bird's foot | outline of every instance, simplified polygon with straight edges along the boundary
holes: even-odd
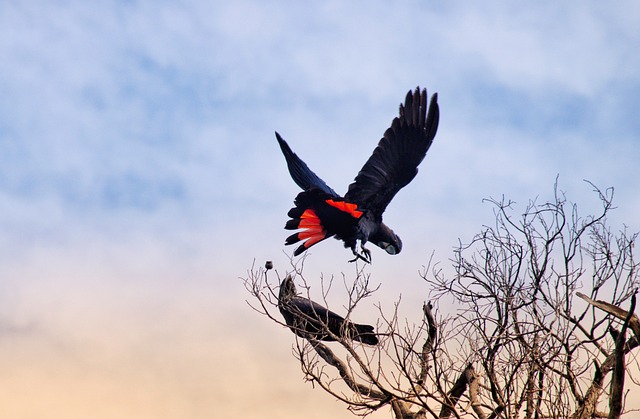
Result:
[[[370,251],[363,246],[361,248],[362,253],[359,253],[353,249],[353,252],[355,256],[354,259],[348,261],[352,263],[358,260],[358,259],[362,260],[366,263],[371,263],[371,255]]]

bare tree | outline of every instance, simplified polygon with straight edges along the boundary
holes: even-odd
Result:
[[[580,217],[576,207],[555,186],[553,199],[542,204],[532,200],[519,216],[513,203],[506,200],[487,200],[495,209],[495,224],[485,227],[467,244],[460,243],[453,255],[451,271],[430,262],[420,275],[428,287],[432,301],[423,305],[424,318],[416,324],[400,319],[397,302],[390,311],[378,306],[378,345],[372,347],[353,342],[347,333],[332,333],[327,326],[323,333],[331,335],[334,345],[309,338],[296,337],[294,352],[305,378],[346,404],[353,413],[364,416],[388,405],[396,419],[421,418],[617,418],[633,410],[624,406],[630,385],[637,392],[640,384],[631,373],[639,370],[635,353],[640,341],[640,322],[635,313],[635,293],[639,282],[638,265],[634,258],[634,244],[638,234],[630,234],[624,229],[613,234],[606,222],[612,207],[613,189],[602,191],[593,187],[602,206],[596,215]],[[267,267],[250,269],[244,283],[252,297],[250,306],[283,326],[283,320],[274,311],[278,301],[277,284],[270,281]],[[348,320],[356,316],[356,307],[377,292],[370,287],[370,276],[361,268],[353,280],[342,277],[349,297],[343,316]],[[293,274],[303,286],[305,297],[311,299],[312,288],[303,273],[304,258],[297,263],[292,262]],[[320,297],[325,305],[334,278],[326,281],[321,277]],[[436,317],[434,312],[443,303],[456,309]]]

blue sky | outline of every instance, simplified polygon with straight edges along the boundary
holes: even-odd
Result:
[[[410,308],[428,297],[417,273],[432,252],[445,266],[455,243],[469,238],[493,217],[483,198],[506,196],[524,205],[530,197],[550,198],[555,179],[585,213],[597,208],[596,197],[584,180],[616,189],[612,226],[638,231],[640,138],[640,31],[640,7],[633,2],[523,3],[404,2],[390,7],[384,2],[321,2],[304,5],[292,2],[26,2],[6,1],[0,4],[0,362],[6,374],[0,380],[0,398],[11,401],[6,411],[22,417],[170,417],[208,417],[230,413],[243,394],[227,384],[232,378],[249,386],[257,401],[246,410],[285,417],[297,408],[312,406],[319,416],[344,414],[334,401],[305,385],[290,354],[291,334],[249,311],[239,279],[255,260],[273,259],[282,272],[288,267],[284,247],[286,213],[298,191],[288,174],[273,134],[276,129],[332,188],[344,192],[389,124],[407,91],[419,85],[439,94],[441,127],[416,179],[392,202],[384,218],[403,239],[404,251],[393,258],[374,248],[372,274],[383,286],[378,300],[389,303],[403,293]],[[352,272],[347,252],[335,241],[318,246],[306,263],[308,274]],[[298,400],[284,407],[270,402],[285,396]],[[118,403],[101,403],[105,393]],[[34,392],[42,403],[29,401]]]

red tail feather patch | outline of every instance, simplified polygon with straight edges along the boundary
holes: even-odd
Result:
[[[315,227],[306,228],[305,230],[298,233],[298,237],[301,241],[302,240],[313,237],[313,236],[320,235],[324,236],[325,232],[322,226],[317,226]]]
[[[298,228],[310,228],[318,226],[321,226],[321,223],[318,217],[315,219],[301,219],[299,223],[298,224]]]
[[[309,236],[308,240],[306,240],[303,244],[304,248],[308,248],[320,241],[324,239],[326,236],[324,231],[321,232],[310,236]]]
[[[357,204],[350,203],[343,201],[334,201],[333,199],[329,199],[324,202],[340,210],[349,214],[353,217],[357,219],[363,215],[362,211],[357,210]]]
[[[313,209],[309,208],[304,211],[300,217],[302,219],[306,219],[310,221],[314,220],[318,220],[317,221],[319,224],[320,222],[319,218],[316,213]]]
[[[298,233],[297,236],[299,240],[303,240],[307,239],[303,244],[304,248],[308,248],[314,244],[322,240],[326,237],[326,232],[321,223],[321,221],[313,209],[306,209],[300,217],[300,221],[297,227],[305,230]]]

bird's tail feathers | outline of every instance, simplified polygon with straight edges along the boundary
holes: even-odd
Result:
[[[374,327],[370,325],[351,324],[352,339],[359,341],[365,344],[372,345],[378,345],[378,339],[376,335]]]
[[[317,195],[322,193],[314,189],[313,192],[306,191],[301,193],[296,197],[295,202],[296,206],[289,211],[288,215],[291,219],[286,222],[285,229],[290,230],[302,230],[288,237],[285,241],[285,245],[293,244],[301,241],[303,242],[294,252],[294,256],[297,256],[315,244],[334,235],[328,233],[319,216],[314,208],[321,200]]]
[[[295,250],[294,255],[298,255],[320,241],[335,235],[341,238],[346,234],[350,234],[364,213],[354,202],[348,202],[343,198],[331,195],[317,188],[299,193],[294,202],[296,206],[287,213],[291,219],[285,224],[285,229],[292,230],[303,230],[288,237],[285,242],[286,246],[303,240],[305,242]]]
[[[312,208],[306,208],[299,206],[289,211],[288,215],[292,218],[285,224],[285,229],[290,230],[302,230],[288,237],[285,241],[285,245],[289,245],[302,241],[304,242],[294,251],[294,255],[297,256],[315,244],[331,236],[327,234],[326,230],[323,226],[320,219]]]

